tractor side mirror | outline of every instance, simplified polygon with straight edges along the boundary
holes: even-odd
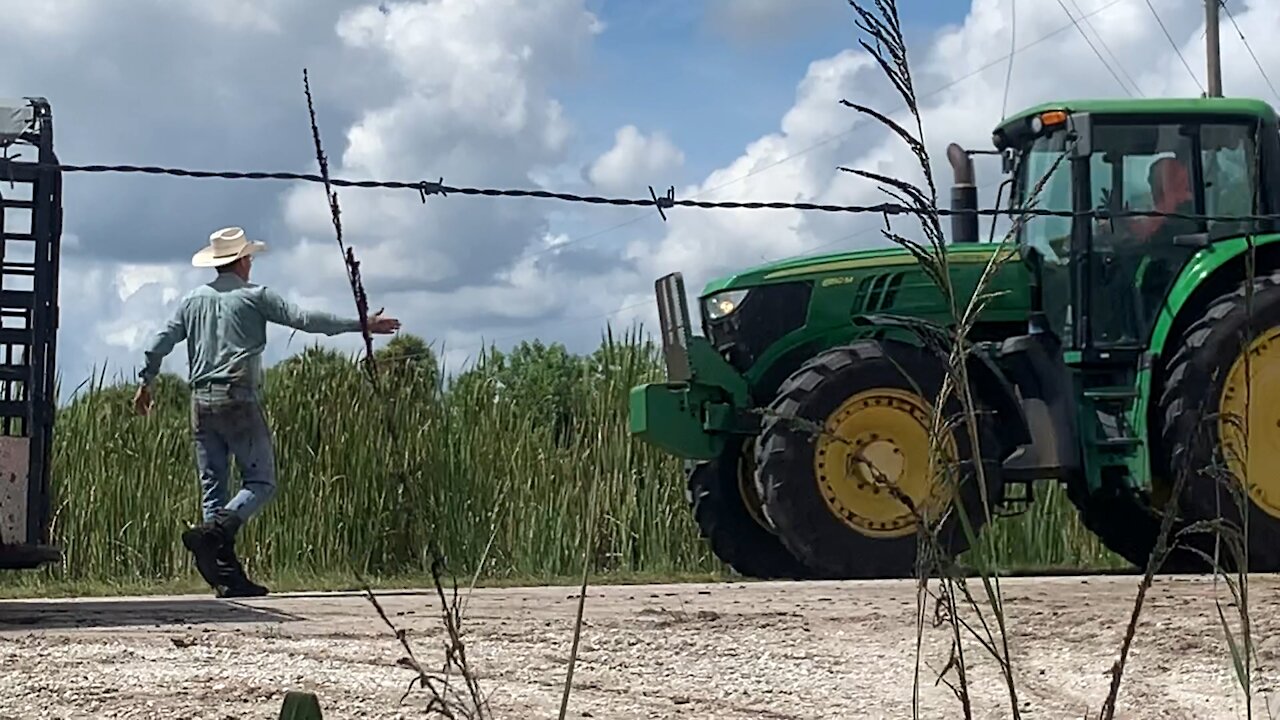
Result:
[[[1198,249],[1208,248],[1211,244],[1209,235],[1206,231],[1200,233],[1196,233],[1180,235],[1174,237],[1173,242],[1175,246],[1180,247]]]

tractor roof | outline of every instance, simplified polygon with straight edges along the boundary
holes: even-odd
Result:
[[[1277,114],[1272,106],[1261,100],[1249,98],[1199,98],[1112,99],[1079,99],[1050,102],[1027,108],[1005,119],[1000,125],[1004,126],[1010,123],[1025,120],[1033,115],[1052,110],[1065,110],[1071,112],[1086,112],[1102,114],[1152,114],[1157,115],[1206,114],[1250,115],[1274,122]]]

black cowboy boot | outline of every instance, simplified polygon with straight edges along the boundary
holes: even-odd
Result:
[[[193,554],[196,566],[203,579],[217,591],[220,581],[220,574],[217,560],[223,546],[234,541],[234,537],[241,524],[241,519],[233,512],[224,509],[218,511],[213,518],[185,531],[182,536],[183,545]]]
[[[248,578],[241,563],[236,554],[233,537],[221,546],[216,556],[216,562],[218,574],[217,595],[222,598],[245,597],[260,597],[268,594],[268,588],[252,581]]]

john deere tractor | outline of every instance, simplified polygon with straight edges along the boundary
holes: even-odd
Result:
[[[931,533],[957,554],[970,544],[958,524],[963,512],[976,532],[984,525],[983,495],[994,505],[1027,496],[1028,482],[1060,481],[1087,527],[1127,561],[1145,567],[1166,512],[1175,513],[1174,531],[1210,517],[1248,525],[1249,566],[1254,571],[1280,570],[1280,393],[1280,335],[1280,238],[1269,216],[1280,212],[1280,132],[1273,107],[1252,99],[1197,98],[1054,103],[1025,110],[1000,123],[992,138],[1011,188],[1010,207],[1051,211],[1024,220],[1013,246],[979,242],[972,153],[951,145],[948,154],[955,176],[948,255],[949,281],[964,308],[994,252],[1007,253],[982,291],[996,293],[967,334],[966,372],[976,425],[932,426],[932,418],[962,416],[957,392],[939,414],[932,408],[948,370],[953,315],[942,293],[909,251],[895,247],[778,262],[710,282],[696,299],[702,334],[694,333],[680,273],[656,282],[667,381],[633,388],[630,405],[632,434],[688,462],[688,494],[698,526],[717,556],[748,577],[850,578],[910,576],[924,535],[916,530],[918,518],[943,518]],[[1180,550],[1167,558],[1163,571],[1196,570],[1200,555]],[[1223,477],[1244,479],[1243,513]],[[959,468],[961,483],[951,482],[942,467]],[[1131,210],[1175,215],[1138,217]]]

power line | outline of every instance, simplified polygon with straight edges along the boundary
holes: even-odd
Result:
[[[1067,24],[1036,39],[1017,49],[1012,53],[1000,56],[969,72],[930,91],[920,94],[917,99],[923,100],[939,94],[977,76],[1009,59],[1014,54],[1024,52],[1049,40],[1072,28],[1073,24]],[[860,123],[866,120],[859,120],[847,129],[764,166],[755,169],[748,173],[703,191],[709,193],[740,182],[851,134],[857,130]],[[1112,0],[1104,5],[1082,17],[1092,17],[1129,0]],[[905,104],[885,114],[890,117],[908,108]]]
[[[1133,88],[1136,93],[1141,97],[1145,97],[1139,86],[1133,78],[1127,71],[1123,63],[1111,49],[1100,32],[1093,26],[1089,17],[1084,15],[1077,1],[1078,0],[1070,0],[1071,4],[1081,16],[1081,18],[1087,26],[1097,38],[1099,42],[1115,64],[1119,71]]]
[[[1072,21],[1073,25],[1100,61],[1128,96],[1132,98],[1133,94],[1121,79],[1115,70],[1098,49],[1073,15],[1063,0],[1058,0],[1059,5]]]
[[[1203,93],[1205,93],[1205,88],[1193,71],[1170,34],[1162,19],[1150,0],[1145,0],[1147,6],[1159,25],[1170,45],[1178,56],[1190,76]]]
[[[1016,39],[1017,17],[1016,12],[1017,0],[1010,0],[1011,4],[1011,21],[1010,25],[1011,39],[1011,47],[1007,72],[1006,74],[1004,94],[1002,105],[1001,118],[1005,117],[1007,113],[1008,102],[1014,65],[1014,60],[1017,52]]]
[[[1238,33],[1246,49],[1249,53],[1263,78],[1270,88],[1273,94],[1280,100],[1280,93],[1272,82],[1268,74],[1251,47],[1241,28],[1236,22],[1234,16],[1225,2],[1220,3],[1225,11],[1230,21]]]

